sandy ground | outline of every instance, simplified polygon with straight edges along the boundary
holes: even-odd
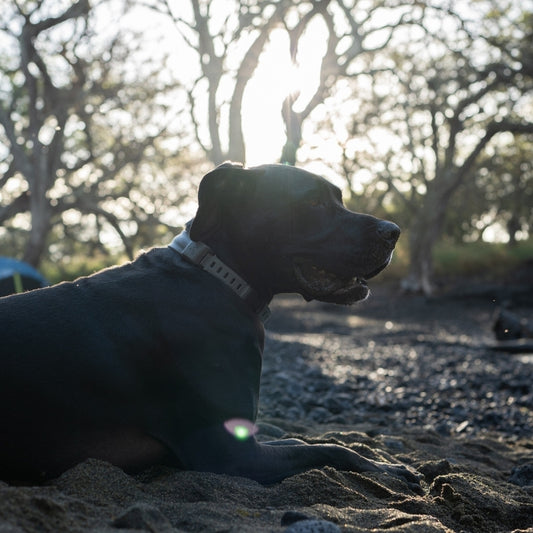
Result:
[[[533,319],[533,299],[523,296],[531,289],[512,291],[462,287],[433,300],[398,295],[393,288],[380,286],[368,302],[349,308],[306,302],[296,297],[281,297],[272,305],[273,315],[268,327],[260,410],[260,438],[299,435],[313,442],[340,442],[369,457],[410,464],[425,475],[423,496],[412,492],[403,483],[386,475],[340,472],[330,468],[308,471],[267,488],[247,479],[155,467],[134,477],[105,462],[88,460],[44,486],[16,487],[0,482],[0,533],[32,532],[195,531],[275,532],[282,531],[490,532],[533,531],[533,354],[509,354],[492,350],[491,320],[499,304],[509,299],[515,313]],[[305,517],[328,522],[295,521]]]

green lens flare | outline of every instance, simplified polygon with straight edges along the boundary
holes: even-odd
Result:
[[[231,419],[224,422],[224,427],[236,440],[241,441],[245,441],[251,437],[257,432],[257,428],[253,422],[249,420],[240,418],[234,418],[236,419]]]
[[[243,440],[247,439],[250,435],[250,430],[246,427],[241,425],[237,425],[234,429],[234,436],[239,440]]]

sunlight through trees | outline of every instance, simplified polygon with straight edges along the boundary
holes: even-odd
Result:
[[[432,254],[435,244],[445,236],[458,241],[497,238],[512,241],[529,237],[533,221],[531,168],[533,92],[533,3],[513,0],[433,1],[416,2],[369,0],[268,1],[138,0],[123,3],[106,0],[91,8],[86,1],[22,0],[3,10],[0,40],[0,245],[35,265],[44,257],[62,258],[77,253],[77,240],[90,245],[88,253],[124,249],[129,256],[140,246],[160,243],[192,214],[195,183],[208,168],[227,159],[255,163],[280,162],[305,166],[343,185],[351,207],[399,221],[408,237],[410,270],[403,284],[406,289],[431,293],[433,284]]]

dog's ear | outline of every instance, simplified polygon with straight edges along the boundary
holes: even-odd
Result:
[[[190,238],[195,241],[202,241],[220,227],[224,220],[230,216],[234,206],[244,200],[246,192],[251,186],[251,180],[247,179],[249,170],[244,168],[240,163],[225,162],[206,174],[201,181],[198,193],[198,209],[190,227]]]

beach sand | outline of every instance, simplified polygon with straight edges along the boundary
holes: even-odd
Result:
[[[512,355],[491,350],[490,319],[498,303],[491,295],[471,297],[449,296],[429,302],[419,297],[402,297],[391,289],[381,287],[370,302],[348,308],[306,303],[295,297],[280,298],[272,307],[273,319],[269,322],[259,424],[259,439],[299,436],[311,442],[339,442],[370,458],[409,464],[424,474],[423,495],[412,493],[404,483],[384,474],[339,472],[331,468],[307,471],[268,487],[247,479],[157,466],[133,476],[107,463],[89,459],[42,486],[11,486],[0,482],[0,533],[37,532],[102,532],[129,531],[170,532],[217,532],[338,531],[361,532],[533,532],[533,501],[532,354]],[[533,304],[516,303],[515,312],[531,317]]]

